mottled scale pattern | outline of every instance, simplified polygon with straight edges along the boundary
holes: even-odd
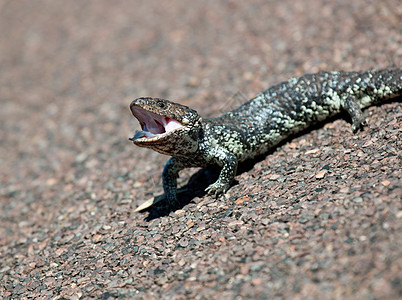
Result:
[[[204,119],[207,128],[216,138],[221,137],[219,142],[234,150],[240,162],[264,153],[269,149],[290,135],[303,130],[313,125],[337,114],[343,109],[349,112],[346,106],[348,101],[355,101],[360,109],[391,97],[395,97],[401,94],[402,86],[401,70],[385,70],[377,71],[373,70],[364,72],[322,72],[315,74],[307,74],[298,78],[294,78],[268,89],[235,110],[213,119]]]
[[[196,111],[167,100],[152,98],[140,98],[132,102],[131,106],[137,106],[164,117],[168,117],[180,121],[185,117],[188,122],[180,129],[164,135],[158,140],[148,141],[133,141],[139,146],[149,148],[172,157],[166,165],[163,174],[163,182],[166,199],[173,206],[177,200],[176,191],[176,179],[180,170],[189,167],[196,167],[219,166],[221,170],[218,180],[207,188],[208,193],[216,195],[227,191],[235,176],[238,162],[253,158],[266,152],[284,139],[317,123],[325,120],[345,110],[351,116],[353,132],[359,130],[365,123],[361,109],[387,99],[402,96],[402,69],[387,69],[385,70],[372,70],[360,72],[321,72],[314,74],[307,74],[298,78],[294,78],[270,88],[236,109],[216,118],[201,118]],[[161,101],[165,103],[163,111],[161,107]],[[178,108],[174,109],[177,104]]]

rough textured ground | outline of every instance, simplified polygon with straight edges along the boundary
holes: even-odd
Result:
[[[216,201],[206,196],[195,197],[176,212],[163,213],[157,209],[142,213],[132,212],[141,202],[162,193],[160,174],[167,157],[134,146],[127,140],[138,126],[128,109],[129,100],[141,96],[165,97],[191,106],[205,116],[213,116],[242,102],[274,84],[293,76],[321,70],[356,70],[391,66],[402,67],[402,6],[400,1],[323,1],[118,1],[1,1],[0,5],[0,179],[0,295],[7,299],[115,298],[180,299],[188,298],[243,299],[249,298],[334,299],[394,299],[402,296],[402,220],[401,189],[402,105],[396,102],[365,110],[369,125],[365,131],[353,135],[346,120],[340,119],[285,143],[248,171],[237,175],[237,184]],[[184,171],[181,180],[183,185],[194,171]]]

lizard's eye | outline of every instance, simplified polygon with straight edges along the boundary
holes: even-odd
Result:
[[[166,104],[162,102],[158,102],[160,103],[157,103],[157,106],[162,109],[165,109],[166,108]]]

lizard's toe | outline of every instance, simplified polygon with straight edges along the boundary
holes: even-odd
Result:
[[[219,182],[215,182],[215,183],[208,186],[205,190],[209,195],[212,195],[217,196],[221,194],[226,192],[229,188],[229,184],[227,184]]]
[[[353,133],[357,133],[358,131],[363,129],[367,124],[367,121],[363,118],[360,119],[352,124],[352,129]]]

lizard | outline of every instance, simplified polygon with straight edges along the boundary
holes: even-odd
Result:
[[[215,118],[202,118],[193,108],[160,98],[143,97],[133,100],[130,105],[131,112],[138,120],[141,127],[130,140],[137,146],[148,148],[171,157],[166,164],[162,173],[162,179],[165,199],[170,207],[177,205],[177,177],[183,168],[216,166],[220,169],[219,178],[205,189],[206,193],[217,196],[228,190],[236,174],[238,163],[257,157],[267,152],[285,139],[313,125],[326,120],[345,110],[350,117],[354,134],[366,124],[362,109],[402,95],[402,69],[385,69],[356,72],[322,72],[295,77],[271,87],[234,110]]]

